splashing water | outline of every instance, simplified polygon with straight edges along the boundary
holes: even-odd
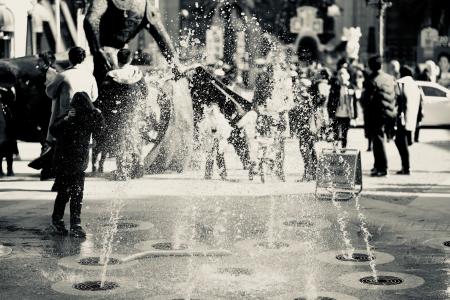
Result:
[[[371,235],[367,227],[366,222],[366,218],[361,209],[359,198],[359,195],[352,194],[355,201],[355,206],[360,224],[360,227],[363,233],[364,240],[366,248],[367,253],[369,257],[369,264],[373,274],[373,276],[376,281],[378,280],[375,257],[370,244],[369,239]],[[346,178],[350,178],[352,171],[348,162],[344,160],[342,156],[339,159],[339,163],[343,164],[345,167]],[[351,256],[348,252],[348,258],[352,258],[353,253],[352,251]]]
[[[185,228],[184,223],[183,225],[183,220],[186,213],[186,209],[188,208],[185,208],[184,213],[183,211],[182,216],[176,218],[176,221],[174,225],[174,228],[171,240],[173,249],[179,249],[181,245],[181,237]]]
[[[336,188],[334,183],[331,183],[329,189],[332,195],[331,199],[332,205],[336,208],[337,212],[337,220],[344,244],[345,244],[345,249],[342,254],[346,257],[352,258],[354,253],[355,249],[352,244],[349,234],[347,230],[347,225],[349,221],[349,217],[348,212],[343,209],[341,205],[337,200],[336,194],[337,194]],[[332,173],[330,169],[330,164],[324,164],[326,170],[325,173],[328,178],[328,182],[333,182],[331,179]],[[349,167],[347,163],[345,170],[347,176],[349,176]],[[341,156],[339,159],[339,163],[344,164],[346,163]]]
[[[267,236],[268,248],[275,248],[275,225],[276,227],[275,220],[275,214],[276,204],[275,197],[271,195],[270,199],[269,218],[267,226]]]
[[[106,227],[106,232],[105,232],[102,244],[102,249],[100,257],[100,264],[103,265],[101,273],[101,286],[102,288],[106,280],[109,259],[112,253],[114,237],[118,230],[118,222],[120,218],[120,212],[125,205],[124,198],[128,183],[126,182],[122,182],[117,185],[117,191],[113,194],[118,196],[114,197],[110,204],[110,217],[108,223],[109,226]]]
[[[191,299],[194,288],[195,287],[195,283],[193,279],[194,275],[193,256],[192,254],[193,248],[192,246],[189,247],[190,254],[188,260],[187,270],[188,274],[186,284],[186,299]],[[191,231],[189,237],[189,245],[192,245],[195,243],[195,239],[196,233],[195,226],[191,226]],[[196,224],[197,216],[197,208],[195,204],[192,207],[191,214],[191,218],[192,224]]]
[[[317,243],[321,240],[320,237],[319,230],[313,226],[306,231],[307,244],[305,244],[306,256],[306,262],[305,267],[307,276],[305,285],[306,295],[306,299],[318,299],[317,281],[318,273],[319,273],[318,266],[312,258],[315,252],[317,247]],[[312,202],[312,204],[306,208],[310,211],[306,215],[307,217],[312,218],[311,211],[319,211],[320,208],[317,206],[317,202]]]
[[[342,236],[344,244],[345,244],[345,251],[343,255],[351,259],[354,253],[355,249],[352,244],[347,227],[348,222],[349,219],[348,212],[343,209],[341,205],[337,200],[336,202],[336,191],[333,191],[332,198],[332,202],[334,206],[337,210],[338,211],[338,215],[337,219]]]
[[[228,215],[226,211],[221,207],[217,204],[216,212],[217,216],[216,223],[213,230],[213,234],[216,242],[216,246],[224,250],[227,240],[226,236],[228,220]]]
[[[372,271],[373,277],[377,282],[378,280],[378,275],[376,267],[376,259],[370,243],[369,239],[371,235],[367,227],[365,215],[362,213],[360,204],[359,199],[359,195],[356,195],[355,200],[355,207],[357,211],[361,229],[363,233],[364,240],[366,245],[366,250],[370,260],[369,259],[369,264]]]
[[[99,262],[103,265],[101,275],[101,282],[100,286],[103,287],[106,280],[109,259],[113,250],[113,244],[115,236],[118,230],[118,222],[120,218],[120,213],[125,205],[125,200],[127,192],[129,188],[130,180],[138,172],[137,168],[141,167],[142,164],[141,159],[143,140],[141,133],[142,127],[142,122],[145,118],[143,112],[145,112],[144,108],[149,100],[139,95],[129,95],[132,101],[137,101],[132,104],[137,106],[125,116],[127,120],[116,120],[122,123],[119,135],[120,140],[117,155],[117,166],[116,175],[118,179],[123,180],[118,182],[115,189],[114,194],[109,206],[109,224],[106,228],[102,244],[102,249]]]

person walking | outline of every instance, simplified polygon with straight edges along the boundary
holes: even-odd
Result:
[[[417,114],[418,114],[421,98],[421,90],[413,78],[413,73],[412,69],[406,66],[402,66],[400,69],[400,79],[397,80],[397,99],[398,109],[397,128],[395,142],[401,158],[402,164],[402,169],[395,174],[402,175],[410,175],[410,163],[408,146],[412,145],[412,133],[416,127]]]
[[[68,233],[63,220],[66,203],[70,201],[70,235],[79,238],[84,238],[86,234],[81,225],[81,213],[85,176],[85,171],[88,165],[89,151],[89,144],[92,133],[100,131],[104,125],[104,121],[100,111],[94,107],[89,95],[85,92],[77,92],[73,97],[67,113],[57,118],[50,128],[50,132],[56,139],[55,161],[56,165],[56,179],[58,188],[58,192],[55,200],[51,226],[56,234],[67,235]]]
[[[348,139],[348,131],[350,127],[350,121],[356,118],[357,113],[356,111],[357,107],[356,102],[355,92],[350,83],[350,75],[346,68],[342,67],[337,72],[337,80],[334,80],[331,86],[328,102],[328,112],[331,119],[332,120],[331,125],[333,129],[334,137],[334,141],[340,141],[342,148],[346,148]]]
[[[371,73],[365,82],[365,88],[363,96],[363,100],[370,114],[367,118],[370,133],[373,143],[374,167],[371,171],[371,176],[383,177],[387,175],[388,163],[385,148],[385,135],[389,138],[397,117],[395,87],[395,81],[394,77],[386,73],[382,69],[382,62],[380,56],[375,56],[370,58],[368,63]]]

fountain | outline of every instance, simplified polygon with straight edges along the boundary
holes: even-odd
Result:
[[[361,288],[406,288],[418,286],[424,282],[413,276],[378,271],[375,264],[389,263],[394,259],[391,255],[374,250],[370,243],[370,234],[365,216],[362,211],[359,196],[351,193],[351,197],[341,191],[339,186],[332,184],[326,188],[331,196],[332,217],[336,217],[342,250],[340,254],[334,250],[315,255],[316,249],[321,246],[321,230],[331,232],[331,222],[323,220],[322,201],[295,201],[290,205],[286,205],[285,198],[273,194],[254,205],[262,208],[262,212],[237,211],[237,216],[217,199],[202,198],[204,204],[190,196],[182,194],[183,200],[176,204],[184,208],[171,215],[172,223],[160,228],[157,218],[149,220],[147,227],[122,217],[125,213],[128,194],[131,188],[129,181],[119,183],[113,192],[114,196],[108,204],[109,212],[108,224],[101,226],[103,236],[100,255],[68,257],[61,260],[59,265],[69,270],[101,272],[99,276],[84,275],[53,285],[54,290],[79,296],[103,296],[135,291],[145,294],[146,299],[162,299],[179,300],[261,298],[308,300],[355,300],[352,296],[324,291],[321,262],[350,266],[371,267],[371,273],[359,272],[340,280],[350,286]],[[187,96],[186,90],[187,82],[174,82],[161,79],[164,84],[169,84],[173,90],[172,97],[165,104],[173,105],[170,117],[162,124],[165,129],[158,142],[147,155],[146,166],[149,171],[184,170],[190,155],[189,145],[178,151],[176,146],[185,142],[191,132],[191,122],[183,123],[192,117],[191,99],[175,102]],[[364,237],[365,249],[356,249],[349,230],[350,216],[345,203],[340,200],[354,199],[357,216]],[[208,226],[212,231],[213,242],[205,245],[196,235],[196,223],[205,223],[208,216],[202,205],[213,211],[213,221]],[[266,215],[264,237],[249,237],[240,230],[245,225],[256,226],[245,218],[261,219]],[[324,159],[323,164],[326,169],[326,176],[330,176],[336,163],[341,165],[347,182],[353,175],[349,163],[341,157],[337,162]],[[141,251],[137,253],[130,250],[128,245],[118,245],[128,254],[116,255],[114,244],[118,234],[129,235],[135,249]],[[143,235],[138,231],[145,229],[161,233],[162,238],[151,240],[143,240]],[[278,79],[277,93],[294,93],[284,88],[288,81]],[[292,291],[293,284],[302,286],[298,292],[285,295],[285,291]],[[302,229],[290,234],[289,238],[285,238],[286,228]],[[149,285],[148,290],[139,291],[135,278],[144,286]],[[158,212],[149,209],[148,217],[159,217]],[[127,278],[120,277],[119,272],[122,268],[127,270]],[[292,206],[303,206],[299,212],[290,212]],[[225,197],[224,203],[239,201],[231,197]],[[225,97],[225,105],[230,105],[229,95],[234,96],[231,92]],[[290,72],[277,68],[279,79],[284,76],[280,72]],[[251,194],[246,200],[261,200]],[[297,218],[287,220],[283,218],[288,214]],[[173,270],[166,270],[164,264],[170,264]],[[150,194],[148,199],[138,201],[155,201]],[[294,273],[301,269],[301,277]],[[298,200],[290,195],[287,200]],[[230,240],[238,242],[231,246]],[[215,81],[215,85],[221,86],[219,81]],[[208,264],[201,263],[207,258]],[[230,238],[231,232],[237,233]]]

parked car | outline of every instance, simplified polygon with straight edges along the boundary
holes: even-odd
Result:
[[[424,117],[421,123],[422,126],[450,126],[450,90],[444,87],[437,83],[424,81],[416,81],[423,92],[423,111]]]

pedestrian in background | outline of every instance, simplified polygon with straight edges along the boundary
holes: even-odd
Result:
[[[385,137],[390,134],[397,117],[396,106],[395,101],[396,97],[395,92],[395,81],[394,77],[386,73],[382,69],[382,59],[378,56],[374,56],[369,59],[368,63],[371,73],[366,80],[364,89],[363,100],[369,112],[367,119],[370,133],[373,143],[374,167],[371,171],[371,175],[380,177],[387,175],[388,162],[385,147]]]
[[[401,66],[399,61],[397,60],[391,60],[388,67],[388,74],[392,75],[395,79],[399,79],[400,77],[400,68]]]
[[[87,167],[89,158],[89,144],[92,133],[100,131],[104,125],[104,120],[99,110],[95,108],[91,100],[91,96],[84,92],[78,92],[74,95],[69,107],[69,111],[55,120],[50,129],[52,136],[56,137],[55,161],[56,165],[56,178],[58,191],[55,201],[52,217],[52,227],[55,232],[62,235],[68,235],[63,218],[66,204],[70,201],[70,235],[79,238],[84,238],[86,234],[81,225],[81,212],[83,196],[85,176],[85,171]]]
[[[328,102],[328,112],[331,119],[331,125],[333,129],[334,137],[334,141],[340,141],[342,148],[346,148],[348,139],[348,131],[350,127],[350,121],[356,118],[357,114],[356,109],[357,108],[356,103],[355,92],[350,82],[350,75],[348,71],[344,66],[337,71],[337,78],[333,82],[331,86]]]
[[[421,90],[413,78],[413,73],[412,69],[406,66],[402,66],[400,70],[400,79],[397,80],[396,90],[398,111],[397,128],[395,142],[401,158],[402,164],[402,169],[395,174],[402,175],[410,175],[410,163],[408,146],[412,145],[412,131],[414,131],[416,127],[416,123],[421,97]]]
[[[358,118],[362,118],[363,125],[364,131],[364,135],[368,142],[367,150],[368,152],[372,151],[372,141],[369,130],[369,125],[368,127],[369,122],[367,119],[370,113],[366,106],[364,102],[363,96],[364,92],[364,86],[366,74],[363,68],[357,68],[355,74],[354,83],[355,97],[358,105],[362,114],[359,113],[357,108],[358,115],[357,113]]]
[[[438,61],[438,66],[439,64],[440,71],[437,82],[443,86],[447,88],[450,88],[450,54],[444,52],[439,54]]]
[[[2,167],[3,163],[3,158],[7,159],[6,160],[7,168],[6,176],[14,176],[13,165],[13,158],[14,154],[18,154],[18,150],[17,143],[14,131],[13,120],[13,116],[11,108],[12,105],[15,100],[15,91],[13,86],[6,86],[4,87],[0,87],[0,177],[4,176],[5,174]]]
[[[439,69],[437,65],[431,60],[427,60],[425,63],[425,67],[424,69],[417,77],[418,80],[423,81],[436,82],[439,71],[437,70]],[[414,134],[414,142],[418,143],[419,142],[420,134],[420,124],[423,119],[424,116],[423,111],[423,98],[422,96],[421,100],[418,113],[417,116],[416,124],[416,128]]]

